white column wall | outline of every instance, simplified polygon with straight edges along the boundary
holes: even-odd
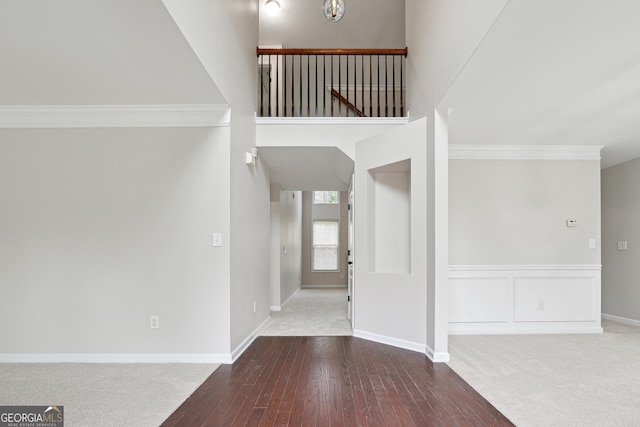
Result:
[[[162,0],[196,54],[228,102],[231,107],[231,146],[229,159],[231,180],[231,234],[228,241],[231,246],[231,280],[229,284],[231,295],[231,324],[230,333],[231,351],[235,357],[251,342],[260,326],[269,318],[271,293],[269,280],[270,262],[270,182],[268,166],[259,157],[254,167],[245,165],[245,153],[256,145],[255,113],[257,104],[256,76],[257,62],[254,49],[258,44],[258,2],[254,0],[237,0],[232,2],[196,0],[186,2],[179,0]]]

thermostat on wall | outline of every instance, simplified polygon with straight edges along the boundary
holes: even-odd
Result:
[[[566,222],[566,226],[569,227],[577,227],[577,219],[567,219]]]

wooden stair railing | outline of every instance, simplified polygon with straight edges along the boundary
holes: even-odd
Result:
[[[402,49],[336,49],[320,48],[312,49],[290,48],[257,48],[259,72],[259,94],[258,117],[405,117],[405,62],[409,51],[406,47]],[[338,105],[334,106],[333,99],[338,99]]]
[[[349,101],[343,96],[335,89],[332,88],[331,91],[332,96],[336,98],[340,102],[346,106],[349,109],[356,115],[359,117],[366,117],[359,109],[354,106],[354,104]]]

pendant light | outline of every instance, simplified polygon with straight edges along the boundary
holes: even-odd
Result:
[[[345,10],[345,5],[344,0],[324,0],[323,5],[323,12],[325,16],[329,21],[333,22],[337,22],[344,16]]]
[[[266,10],[269,15],[274,16],[278,15],[280,12],[280,4],[275,0],[268,0],[265,5]]]

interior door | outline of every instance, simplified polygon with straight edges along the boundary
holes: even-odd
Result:
[[[353,328],[353,300],[354,278],[354,232],[354,174],[352,177],[350,184],[348,196],[348,258],[347,262],[348,266],[348,294],[347,298],[348,302],[348,311],[347,316]]]
[[[355,238],[355,288],[354,309],[357,314],[354,320],[354,333],[371,336],[391,342],[401,342],[408,347],[423,348],[426,342],[427,185],[426,119],[420,119],[356,143],[354,203],[357,208],[354,212]]]

